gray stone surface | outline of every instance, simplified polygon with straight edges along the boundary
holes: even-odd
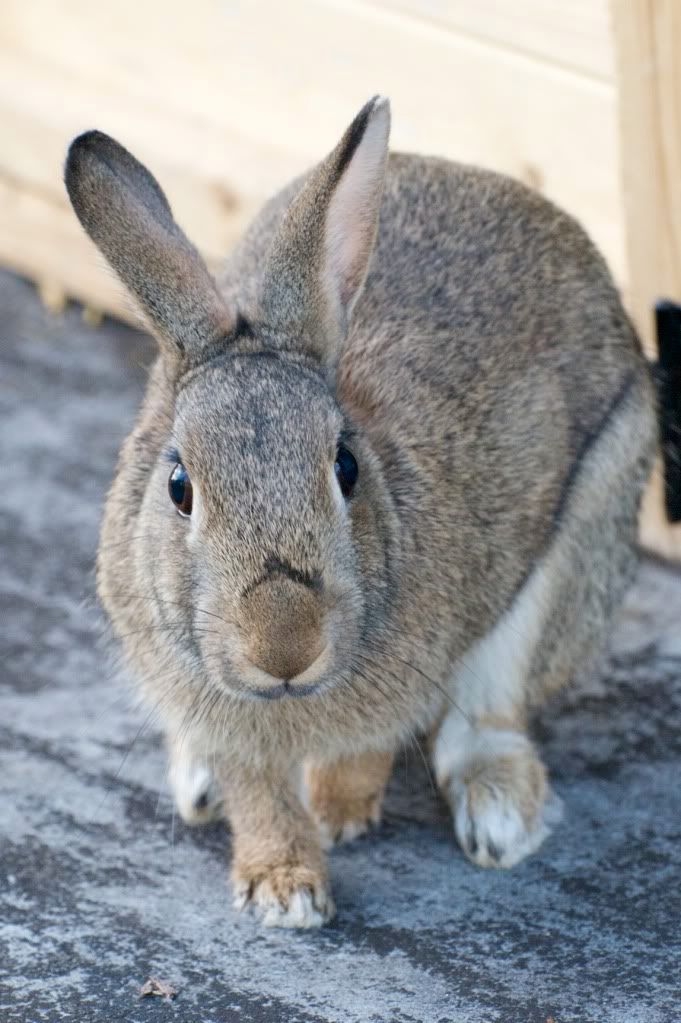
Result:
[[[538,719],[537,734],[564,805],[564,820],[538,854],[510,873],[479,871],[462,858],[417,752],[406,753],[398,763],[380,833],[332,854],[331,869],[338,906],[337,922],[318,933],[267,932],[231,910],[225,883],[229,838],[222,825],[191,832],[173,817],[155,725],[138,709],[103,648],[93,592],[93,564],[100,507],[118,446],[136,409],[150,352],[149,342],[117,324],[93,332],[82,325],[76,308],[56,319],[42,310],[30,285],[3,273],[0,277],[0,423],[2,440],[0,745],[0,1019],[4,1021],[187,1021],[191,1023],[360,1023],[365,1021],[487,1023],[606,1023],[670,1023],[681,1019],[681,785],[681,576],[651,562],[644,563],[602,671],[577,685]],[[179,990],[176,1000],[138,999],[136,988],[153,974]]]

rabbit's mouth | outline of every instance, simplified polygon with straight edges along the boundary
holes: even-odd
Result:
[[[296,684],[289,681],[285,681],[273,688],[265,689],[254,689],[250,690],[250,695],[260,699],[271,700],[277,700],[287,697],[300,698],[312,695],[318,691],[320,687],[318,683],[308,684]]]

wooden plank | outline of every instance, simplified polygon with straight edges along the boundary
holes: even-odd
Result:
[[[6,178],[0,177],[0,253],[11,252],[11,259],[3,258],[3,263],[23,275],[35,281],[47,305],[58,311],[67,297],[76,299],[93,309],[106,311],[137,326],[139,321],[118,281],[94,248],[85,245],[81,233],[74,230],[72,210],[53,202],[50,197],[29,191]]]
[[[538,59],[607,81],[615,79],[614,57],[608,0],[504,0],[421,0],[372,0],[386,9],[405,12],[419,19],[426,19],[463,34],[467,34],[496,46],[521,52]]]
[[[681,5],[675,0],[612,0],[616,49],[619,98],[619,123],[625,219],[629,306],[650,357],[656,358],[653,305],[661,297],[681,301],[681,63]],[[641,541],[667,557],[681,559],[681,525],[670,525],[665,515],[662,468],[658,463],[642,509]]]
[[[95,126],[112,133],[147,162],[167,190],[178,218],[212,263],[226,252],[254,210],[267,195],[326,151],[359,106],[377,90],[393,98],[395,148],[428,151],[497,168],[536,185],[585,223],[622,281],[624,272],[614,86],[534,61],[520,53],[499,51],[468,37],[352,0],[293,0],[285,5],[259,0],[246,3],[204,0],[193,5],[167,4],[161,0],[120,0],[115,4],[92,5],[84,0],[4,0],[0,31],[0,177],[4,179],[5,229],[0,232],[0,261],[40,279],[51,278],[80,297],[89,292],[108,309],[120,313],[120,302],[73,217],[70,223],[60,174],[66,143],[78,131]],[[15,191],[25,186],[34,198],[18,205]],[[61,256],[66,246],[71,257],[68,269]],[[19,246],[10,236],[24,233]]]
[[[630,302],[634,317],[651,354],[655,352],[654,338],[653,303],[662,296],[681,302],[681,60],[681,4],[674,0],[613,0],[619,95],[619,120]]]

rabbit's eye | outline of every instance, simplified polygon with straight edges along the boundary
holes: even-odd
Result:
[[[184,517],[190,517],[192,509],[192,485],[188,474],[182,463],[178,462],[173,469],[170,475],[168,483],[169,494],[179,513]]]
[[[334,468],[339,485],[342,493],[345,498],[350,498],[358,477],[358,466],[355,458],[348,448],[341,444],[338,446]]]

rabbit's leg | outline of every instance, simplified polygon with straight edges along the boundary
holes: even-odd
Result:
[[[185,822],[190,825],[203,824],[223,816],[222,792],[215,776],[214,765],[208,757],[198,752],[189,735],[168,733],[167,740],[169,759],[168,777],[178,811]]]
[[[471,724],[455,718],[455,711],[444,720],[436,739],[433,760],[439,786],[451,806],[457,839],[467,857],[482,867],[511,867],[538,848],[560,816],[559,801],[550,792],[545,768],[529,740],[515,720],[480,718]]]
[[[550,799],[545,770],[524,731],[525,709],[570,680],[578,670],[585,668],[603,643],[611,621],[635,569],[639,496],[650,466],[649,454],[656,439],[655,422],[649,411],[648,379],[632,377],[598,434],[583,453],[557,514],[553,540],[502,618],[464,657],[452,682],[453,702],[434,739],[433,758],[436,775],[453,809],[456,833],[467,856],[480,865],[511,866],[538,847],[556,817],[558,800]]]
[[[539,847],[557,816],[558,800],[550,795],[546,771],[525,731],[524,709],[529,695],[538,683],[533,676],[557,589],[551,563],[537,568],[518,595],[512,607],[495,626],[464,658],[451,684],[452,702],[432,741],[432,760],[439,786],[451,806],[457,838],[467,857],[481,866],[511,867]]]
[[[647,453],[655,441],[655,424],[648,407],[648,380],[632,378],[600,431],[583,454],[556,517],[554,539],[502,618],[464,657],[452,681],[453,705],[444,719],[434,740],[433,761],[437,778],[452,807],[457,836],[467,856],[480,865],[512,866],[539,846],[557,815],[557,800],[550,799],[545,770],[524,731],[525,708],[561,686],[587,665],[603,642],[614,612],[620,603],[636,564],[635,548],[640,491],[650,466]]]
[[[333,917],[335,909],[329,889],[325,859],[314,823],[281,770],[263,773],[231,767],[225,795],[233,837],[232,881],[237,909],[252,905],[262,913],[264,925],[303,928],[318,927]]]
[[[360,755],[344,757],[330,763],[308,761],[304,768],[304,780],[310,809],[317,822],[324,847],[328,847],[335,843],[349,841],[363,834],[373,825],[380,823],[383,795],[392,769],[393,753],[368,752]]]

